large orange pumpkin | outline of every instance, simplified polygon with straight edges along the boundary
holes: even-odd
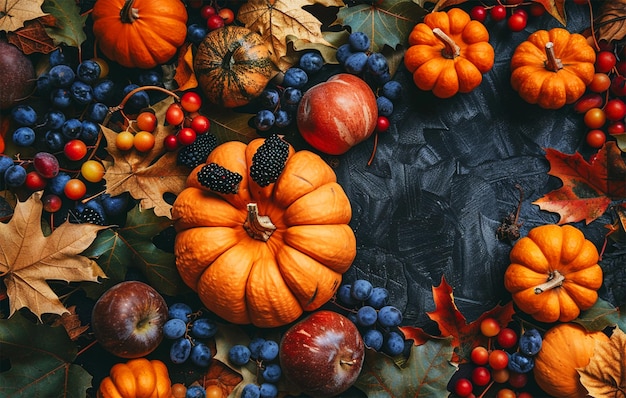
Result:
[[[91,13],[93,20],[93,31],[100,49],[110,59],[126,67],[148,69],[164,63],[171,59],[185,40],[187,31],[186,23],[188,17],[185,5],[179,0],[97,0]]]
[[[356,238],[348,223],[351,218],[351,206],[332,169],[317,155],[309,151],[296,151],[279,137],[274,135],[269,138],[258,138],[247,144],[237,141],[224,142],[211,152],[205,163],[196,167],[189,176],[186,187],[174,201],[172,213],[177,233],[175,244],[176,265],[184,282],[197,292],[206,307],[228,321],[239,324],[252,323],[261,327],[273,327],[287,324],[297,319],[303,312],[317,309],[333,296],[340,284],[343,274],[350,266],[356,254]]]
[[[597,249],[591,241],[587,240],[580,230],[570,225],[558,226],[551,223],[533,228],[527,235],[515,243],[510,253],[510,264],[505,273],[505,287],[510,292],[515,303],[519,308],[541,322],[570,321],[579,316],[581,310],[585,310],[593,306],[598,298],[597,290],[601,287],[603,280],[602,268],[598,265],[599,255]]]

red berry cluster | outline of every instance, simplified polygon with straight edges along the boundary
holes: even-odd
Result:
[[[165,117],[167,124],[177,126],[177,130],[173,133],[166,136],[164,140],[164,145],[167,150],[173,151],[182,146],[188,146],[195,142],[198,135],[208,133],[210,126],[210,122],[208,118],[198,112],[202,105],[202,99],[200,95],[193,91],[187,91],[180,97],[180,101],[171,104],[166,111]]]
[[[470,11],[471,18],[484,23],[489,19],[495,22],[506,21],[508,29],[514,32],[519,32],[526,28],[529,16],[536,17],[540,16],[546,12],[545,8],[539,3],[529,3],[522,0],[503,0],[494,5],[476,5]]]
[[[210,4],[201,6],[200,11],[200,15],[206,22],[207,28],[211,31],[233,23],[235,18],[235,15],[232,9],[225,7],[219,8]]]

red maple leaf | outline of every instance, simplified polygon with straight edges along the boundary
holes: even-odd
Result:
[[[559,224],[582,221],[583,219],[588,224],[602,215],[613,202],[626,199],[626,166],[621,151],[614,142],[610,141],[600,148],[595,158],[588,163],[578,151],[572,155],[565,154],[551,148],[546,149],[546,158],[550,163],[550,169],[548,174],[558,177],[563,183],[562,187],[548,193],[533,203],[539,206],[543,210],[558,213],[560,217]]]
[[[502,306],[498,305],[492,309],[483,313],[480,317],[469,323],[455,304],[452,287],[446,281],[442,275],[441,285],[432,288],[435,310],[427,313],[430,319],[436,322],[441,336],[430,336],[434,338],[451,338],[457,356],[456,360],[467,358],[471,349],[478,345],[487,347],[489,343],[488,338],[482,335],[479,324],[486,318],[493,318],[497,320],[501,327],[506,327],[511,321],[515,311],[511,302]],[[420,328],[412,327],[401,328],[407,339],[413,339],[416,345],[422,344],[428,339],[428,335]]]

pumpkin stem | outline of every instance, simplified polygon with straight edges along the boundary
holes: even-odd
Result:
[[[126,0],[120,12],[121,23],[131,23],[135,20],[139,18],[138,9],[132,7],[134,0]]]
[[[549,276],[547,281],[537,286],[536,286],[534,290],[535,294],[540,294],[548,290],[561,286],[565,279],[564,275],[557,270],[551,272]]]
[[[449,36],[445,33],[439,28],[433,28],[433,34],[440,40],[445,44],[445,47],[442,51],[442,56],[449,59],[454,59],[460,55],[460,46]]]
[[[272,222],[268,216],[262,216],[258,214],[258,207],[256,203],[249,203],[247,206],[248,213],[247,214],[247,218],[243,226],[249,236],[255,239],[266,241],[270,238],[271,234],[276,230],[276,226]]]
[[[546,56],[547,54],[547,60],[545,66],[548,70],[555,72],[563,68],[562,61],[556,57],[554,47],[554,42],[548,42],[545,46]]]

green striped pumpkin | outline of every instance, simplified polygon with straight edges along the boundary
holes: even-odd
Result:
[[[212,103],[227,108],[239,107],[247,104],[261,93],[273,75],[274,70],[269,51],[261,36],[245,27],[229,25],[222,28],[209,32],[199,45],[194,60],[194,69],[198,83],[204,94]]]

